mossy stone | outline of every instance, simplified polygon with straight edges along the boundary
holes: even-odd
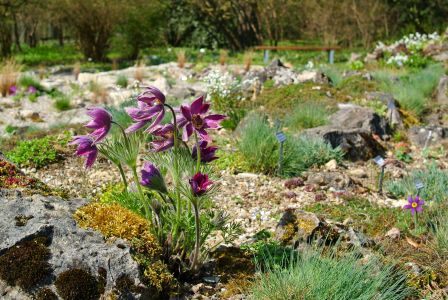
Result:
[[[13,286],[17,285],[25,289],[29,289],[44,281],[47,277],[51,275],[51,269],[48,260],[50,257],[50,252],[47,246],[50,240],[46,237],[37,237],[32,240],[19,243],[8,250],[0,257],[0,278],[7,282],[9,285]]]
[[[86,300],[95,300],[100,298],[100,291],[101,287],[98,281],[93,275],[86,271],[78,268],[74,268],[66,271],[59,274],[55,282],[55,286],[60,297],[65,300],[77,300],[81,299]]]

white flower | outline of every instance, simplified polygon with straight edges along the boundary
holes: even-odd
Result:
[[[203,54],[206,52],[206,49],[204,48],[200,48],[199,51],[202,55]]]

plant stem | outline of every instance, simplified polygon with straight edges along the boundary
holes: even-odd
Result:
[[[195,133],[194,131],[195,142],[196,144],[196,154],[197,158],[196,169],[196,173],[198,173],[200,172],[201,156],[200,148],[199,143],[199,142],[196,131]]]
[[[198,266],[198,262],[200,253],[200,225],[199,208],[197,203],[193,203],[193,206],[195,218],[195,245],[192,263],[190,268],[194,271],[196,271]]]
[[[122,179],[124,186],[124,191],[126,191],[128,187],[128,185],[124,171],[122,166],[121,163],[118,163],[117,165],[119,169],[121,177],[122,177]]]
[[[136,167],[134,167],[133,169],[132,167],[134,181],[137,187],[139,195],[141,199],[145,212],[146,218],[148,219],[150,215],[150,213],[147,206],[145,202],[145,196],[143,192],[142,188],[139,181],[136,169]]]

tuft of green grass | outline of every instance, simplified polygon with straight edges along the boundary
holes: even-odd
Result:
[[[41,84],[38,79],[32,76],[26,75],[24,75],[20,77],[18,81],[18,85],[23,88],[28,89],[29,87],[33,87],[37,89],[40,92],[45,92],[45,89]]]
[[[70,98],[66,95],[62,95],[58,97],[57,96],[54,103],[54,107],[59,111],[65,111],[70,109],[71,107],[71,103]]]
[[[394,78],[386,73],[382,72],[378,72],[374,74],[374,78],[382,84],[382,89],[392,94],[398,101],[402,107],[411,112],[417,116],[422,116],[428,108],[429,99],[437,85],[441,76],[445,73],[442,65],[436,64],[432,64],[423,69],[417,70],[411,73]]]
[[[306,300],[327,299],[362,299],[393,300],[406,299],[413,294],[413,290],[406,285],[406,276],[390,265],[384,265],[374,256],[364,263],[359,263],[359,255],[354,252],[349,252],[339,257],[332,251],[328,254],[324,254],[320,251],[314,250],[306,250],[299,252],[289,252],[289,263],[284,267],[278,264],[277,259],[271,259],[276,256],[266,256],[264,272],[251,288],[250,299],[267,300],[302,299]]]
[[[418,193],[415,187],[415,180],[420,180],[424,183],[425,187],[421,190],[420,195],[425,201],[433,201],[440,203],[448,198],[448,172],[438,168],[434,162],[429,164],[427,168],[423,170],[415,170],[408,175],[401,179],[385,182],[385,189],[397,198],[410,196],[414,196]]]
[[[247,167],[253,171],[269,174],[277,173],[280,154],[280,145],[275,136],[275,131],[269,124],[267,117],[253,114],[246,118],[240,131],[240,137],[237,143],[238,150]],[[332,159],[342,160],[343,154],[339,148],[334,149],[328,144],[321,140],[304,137],[298,137],[288,136],[284,146],[281,176],[293,176],[297,175],[311,167],[322,165]]]
[[[119,75],[116,80],[116,85],[122,88],[126,88],[128,85],[128,78],[124,75]]]
[[[292,113],[288,116],[286,118],[285,122],[287,127],[296,130],[318,127],[318,126],[325,125],[328,121],[329,114],[329,110],[325,107],[321,105],[314,103],[305,102],[303,104],[296,106]]]

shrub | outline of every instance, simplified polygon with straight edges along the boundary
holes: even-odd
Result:
[[[297,106],[291,114],[286,117],[286,125],[292,129],[298,130],[317,127],[326,124],[328,120],[329,112],[327,108],[321,105],[313,103],[304,103]]]
[[[245,162],[250,169],[254,171],[271,174],[275,173],[278,169],[279,153],[279,143],[276,138],[274,129],[270,127],[266,117],[252,114],[244,121],[244,125],[241,129],[240,138],[237,145],[240,153]],[[287,176],[293,176],[299,174],[304,171],[313,166],[318,166],[324,164],[332,159],[341,160],[343,155],[339,148],[334,149],[328,144],[321,140],[304,137],[288,137],[285,143],[282,165],[282,175]]]
[[[116,85],[122,88],[126,88],[128,85],[128,80],[126,76],[124,75],[120,75],[117,77],[116,84]]]
[[[6,153],[7,158],[16,164],[22,167],[30,167],[39,168],[47,165],[56,161],[61,158],[56,148],[67,144],[70,135],[66,135],[65,137],[59,140],[52,136],[47,136],[42,138],[38,138],[30,140],[25,140],[18,142],[15,148],[10,151]]]
[[[418,194],[415,185],[415,180],[420,179],[426,186],[421,190],[420,195],[425,201],[432,201],[441,202],[446,200],[448,196],[448,191],[446,188],[448,185],[448,172],[439,169],[435,163],[431,163],[426,170],[415,170],[403,178],[393,181],[386,182],[385,186],[386,190],[396,197],[404,197]]]
[[[411,294],[412,290],[406,286],[406,276],[397,272],[394,267],[381,264],[377,259],[371,257],[367,263],[359,264],[359,256],[351,252],[339,258],[334,255],[327,255],[311,250],[298,253],[291,253],[291,261],[287,267],[283,268],[279,267],[276,261],[267,257],[266,266],[267,270],[255,283],[252,288],[251,299],[269,300],[284,299],[382,299],[407,299]]]

